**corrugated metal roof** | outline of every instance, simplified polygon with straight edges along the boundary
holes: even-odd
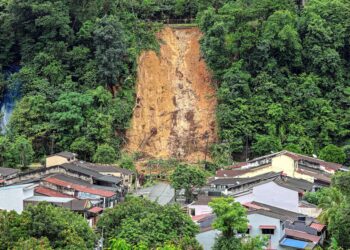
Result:
[[[50,202],[65,203],[69,202],[73,200],[74,200],[74,198],[70,198],[56,197],[40,196],[31,196],[33,197],[26,198],[25,201],[31,201],[38,202],[45,201]]]
[[[40,186],[35,188],[35,193],[46,196],[55,197],[63,197],[67,198],[72,197],[72,196],[65,194],[59,192],[45,187]]]
[[[19,172],[19,170],[17,169],[10,168],[0,167],[0,176],[4,176],[5,177]]]
[[[88,211],[92,213],[98,213],[103,211],[103,208],[99,207],[94,207],[88,210]]]
[[[307,240],[312,242],[314,243],[318,243],[320,241],[321,237],[319,236],[313,235],[300,231],[298,231],[290,229],[285,229],[285,234],[288,236],[293,237],[299,239]]]
[[[99,195],[103,197],[111,197],[115,195],[115,192],[104,190],[99,189],[91,188],[84,186],[64,181],[52,177],[48,177],[43,180],[59,186],[61,186],[73,189],[78,191],[92,194]]]

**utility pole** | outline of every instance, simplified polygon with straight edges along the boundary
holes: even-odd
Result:
[[[205,154],[204,163],[205,161],[204,165],[205,163],[205,168],[206,170],[207,162],[206,164],[207,160],[207,155],[208,147],[209,133],[207,130],[204,134],[204,138],[206,139]]]

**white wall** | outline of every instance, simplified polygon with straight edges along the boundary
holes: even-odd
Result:
[[[272,181],[253,187],[253,200],[257,202],[263,203],[268,205],[276,207],[295,212],[298,212],[299,199],[298,192],[287,188],[281,187]]]
[[[4,187],[0,189],[0,209],[7,210],[7,211],[14,210],[20,214],[23,210],[23,200],[27,198],[32,197],[34,194],[34,188],[35,186],[33,185],[25,190],[24,188],[29,186],[18,185],[20,186],[14,186]]]
[[[274,233],[275,234],[271,235],[270,241],[271,239],[271,245],[272,249],[274,249],[281,250],[286,248],[279,246],[279,242],[283,235],[284,234],[282,229],[280,220],[278,219],[273,218],[258,214],[249,214],[247,217],[249,221],[249,225],[251,226],[250,231],[250,236],[257,236],[262,235],[262,232],[259,226],[264,225],[272,225],[276,226],[276,228]]]
[[[195,216],[201,215],[204,214],[212,213],[212,209],[207,205],[188,205],[189,212],[191,209],[195,209]]]

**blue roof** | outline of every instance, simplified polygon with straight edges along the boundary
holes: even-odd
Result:
[[[284,246],[297,248],[300,249],[305,249],[305,248],[308,244],[308,242],[297,240],[286,238],[285,239],[284,238],[280,244],[280,245]]]

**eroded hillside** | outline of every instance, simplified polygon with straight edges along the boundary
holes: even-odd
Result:
[[[165,27],[158,35],[161,44],[159,54],[153,51],[143,52],[139,59],[138,66],[137,97],[130,129],[127,134],[129,142],[125,149],[131,152],[142,152],[149,156],[157,158],[176,158],[193,162],[204,159],[206,150],[207,140],[209,145],[217,139],[215,114],[216,102],[215,90],[211,83],[211,76],[204,61],[201,57],[199,41],[201,34],[198,28],[175,28]]]

